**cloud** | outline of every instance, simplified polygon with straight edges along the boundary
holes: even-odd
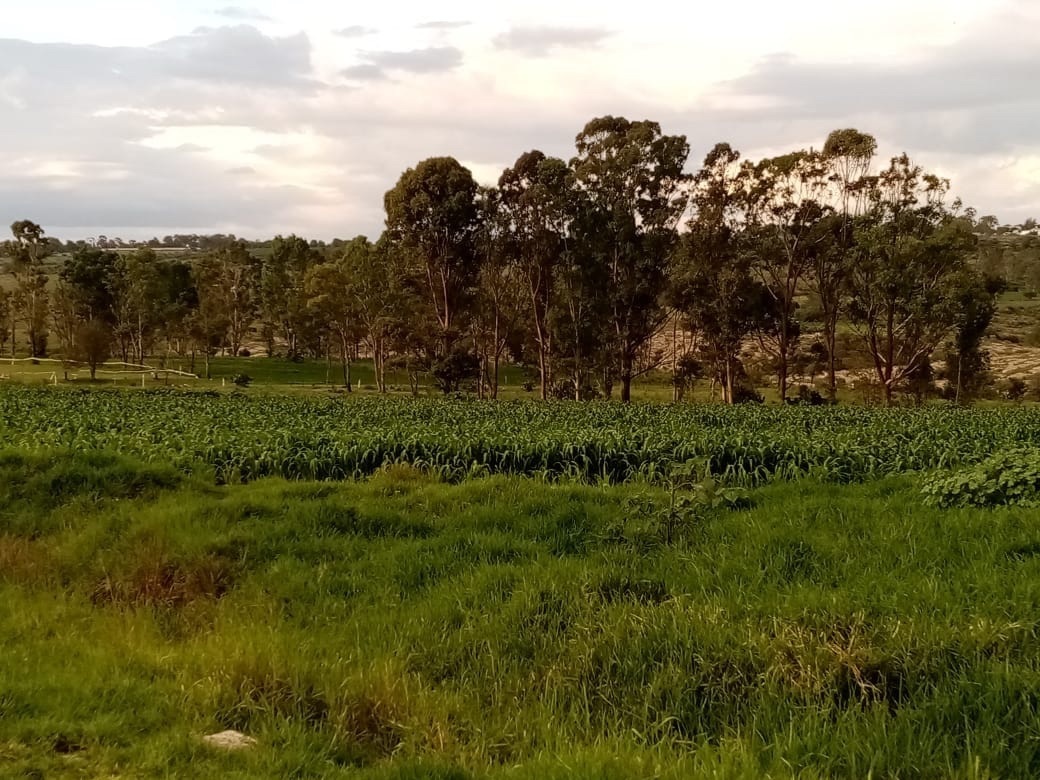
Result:
[[[248,8],[236,6],[227,6],[214,11],[214,14],[234,21],[257,22],[268,22],[273,21],[272,17],[266,15],[254,8]]]
[[[434,20],[420,23],[415,25],[417,29],[448,30],[459,29],[470,25],[471,21]]]
[[[443,46],[403,51],[388,51],[366,52],[363,56],[370,62],[387,70],[398,70],[414,73],[432,73],[450,70],[459,66],[463,60],[463,54],[458,48],[447,46]]]
[[[396,71],[420,75],[446,72],[456,68],[463,63],[463,54],[458,48],[447,46],[440,46],[404,51],[368,51],[360,52],[360,56],[365,62],[342,70],[341,74],[350,79],[369,81],[377,81],[389,78],[390,72]]]
[[[133,97],[135,89],[148,94],[176,89],[178,84],[189,81],[214,84],[303,88],[313,84],[311,76],[311,45],[305,34],[282,37],[267,36],[251,26],[240,25],[230,27],[200,28],[189,34],[175,37],[144,47],[111,47],[58,43],[41,44],[0,38],[0,73],[18,73],[24,83],[33,83],[36,88],[15,91],[15,96],[31,105],[37,105],[44,99],[58,98],[67,100],[69,91],[99,89]]]
[[[722,115],[739,122],[743,116],[757,122],[839,121],[856,116],[885,126],[907,146],[955,154],[1010,153],[1022,147],[1037,145],[1036,127],[1040,119],[1040,95],[1035,74],[1040,73],[1040,50],[1032,43],[1040,13],[1011,10],[970,29],[961,38],[946,45],[919,49],[906,60],[867,62],[831,62],[811,60],[788,53],[769,56],[759,61],[747,74],[719,85],[713,97],[747,102],[753,109],[725,111]]]
[[[443,36],[416,30],[409,20],[398,25],[399,43],[374,45],[349,57],[355,46],[342,41],[315,52],[307,35],[266,35],[250,25],[203,28],[147,46],[110,47],[0,39],[0,112],[3,116],[5,174],[0,179],[0,225],[30,217],[64,238],[104,233],[136,238],[169,232],[227,232],[258,237],[294,232],[319,238],[381,232],[383,196],[404,170],[427,156],[454,155],[489,182],[524,151],[535,148],[566,159],[573,155],[573,138],[589,118],[607,113],[658,120],[665,132],[689,135],[692,169],[716,141],[729,141],[751,158],[821,143],[834,127],[854,126],[877,135],[885,155],[907,149],[923,166],[953,178],[954,190],[982,212],[1021,222],[1040,204],[1040,96],[1028,76],[1040,71],[1040,52],[1035,46],[1036,19],[990,16],[947,45],[903,51],[903,55],[854,64],[841,55],[786,54],[754,59],[747,49],[725,67],[736,76],[713,86],[684,89],[679,74],[689,57],[683,32],[661,37],[661,50],[634,62],[624,58],[637,38],[616,24],[619,47],[588,54],[584,49],[602,45],[609,33],[585,28],[515,27],[495,40],[500,52],[415,42]],[[360,25],[338,31],[347,40],[376,32]],[[315,45],[329,45],[325,28],[316,30]],[[654,81],[667,68],[674,78]]]
[[[370,63],[364,63],[343,69],[340,74],[349,79],[361,81],[378,81],[388,78],[388,75],[384,69],[378,65]]]
[[[582,27],[524,26],[516,26],[495,37],[493,43],[499,49],[516,51],[528,56],[539,57],[544,56],[558,49],[579,49],[596,47],[612,34],[608,31],[600,28]]]
[[[346,38],[355,38],[368,36],[377,33],[377,29],[360,25],[352,25],[332,31],[335,35]]]

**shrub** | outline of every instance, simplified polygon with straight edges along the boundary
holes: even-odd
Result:
[[[966,506],[987,507],[1010,505],[1034,506],[1040,503],[1040,451],[1033,449],[1020,449],[998,453],[971,467],[948,473],[937,475],[926,481],[922,490],[929,504],[944,507]]]
[[[239,387],[247,387],[253,382],[252,377],[244,373],[240,373],[235,375],[232,379],[232,382]]]
[[[829,403],[818,391],[806,385],[800,385],[798,388],[798,394],[796,398],[790,398],[786,399],[787,403],[792,405],[819,406]]]
[[[764,404],[764,397],[754,388],[747,385],[739,385],[734,389],[733,398],[734,404]]]
[[[1026,383],[1023,379],[1016,377],[1012,377],[1007,380],[1002,389],[1004,397],[1008,400],[1015,401],[1020,401],[1025,396],[1027,389]]]

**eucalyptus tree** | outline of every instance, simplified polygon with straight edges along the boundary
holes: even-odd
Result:
[[[244,241],[237,240],[209,253],[203,260],[204,271],[198,279],[200,296],[204,295],[217,305],[227,324],[226,333],[227,344],[233,356],[239,355],[243,343],[260,312],[260,297],[259,290],[261,267],[259,260],[251,254]]]
[[[114,270],[112,286],[114,335],[119,342],[124,362],[131,356],[137,363],[143,363],[151,348],[156,334],[166,314],[160,262],[154,250],[149,247],[141,247],[133,252],[120,254]]]
[[[478,275],[479,265],[474,245],[479,222],[478,189],[470,171],[452,157],[438,157],[425,160],[404,172],[395,187],[385,194],[386,228],[394,244],[417,263],[439,333],[438,358],[445,358],[454,350],[461,333]]]
[[[7,269],[14,281],[9,306],[11,314],[12,357],[15,353],[16,335],[16,323],[20,320],[25,326],[31,357],[41,357],[46,350],[48,307],[48,277],[43,265],[44,259],[50,254],[51,244],[38,224],[28,220],[19,220],[11,225],[12,239],[4,244],[3,251],[8,259]]]
[[[659,124],[651,121],[630,121],[621,117],[605,116],[591,120],[576,137],[577,154],[571,161],[575,185],[588,205],[583,240],[574,250],[584,252],[604,267],[608,308],[609,347],[615,358],[605,367],[608,393],[610,376],[616,367],[621,383],[621,400],[630,401],[636,358],[664,322],[665,312],[661,299],[665,286],[668,260],[678,240],[677,226],[686,208],[688,175],[683,171],[690,151],[685,135],[663,135]]]
[[[966,267],[952,282],[953,293],[956,297],[957,308],[953,331],[946,357],[947,376],[953,384],[955,402],[959,403],[976,395],[984,384],[989,367],[989,353],[982,348],[982,342],[997,311],[996,296],[1005,289],[1006,283],[1002,278],[981,272],[973,267]]]
[[[848,128],[836,130],[829,134],[822,151],[823,160],[828,170],[828,193],[825,199],[831,208],[829,223],[830,239],[815,256],[813,271],[808,281],[819,300],[823,323],[823,338],[826,351],[826,369],[829,399],[834,402],[837,391],[837,326],[843,310],[850,264],[854,257],[854,224],[866,207],[868,190],[867,179],[877,147],[874,136]]]
[[[372,246],[365,237],[358,237],[346,245],[342,251],[326,263],[316,264],[307,269],[301,285],[310,312],[321,326],[337,338],[340,353],[343,382],[347,392],[351,392],[351,351],[362,335],[362,317],[360,309],[357,270],[367,265],[373,254]]]
[[[119,257],[116,252],[85,246],[74,252],[64,264],[58,274],[60,281],[66,285],[74,303],[76,317],[82,320],[101,320],[112,326],[115,318],[115,292],[119,261]]]
[[[296,357],[299,349],[298,341],[308,307],[304,280],[309,270],[321,262],[322,256],[308,241],[295,235],[284,237],[278,235],[271,243],[271,250],[261,267],[259,278],[259,302],[267,330],[272,334],[277,333],[285,344],[289,357]]]
[[[498,182],[498,218],[501,228],[502,252],[509,256],[517,268],[525,286],[529,305],[531,327],[537,351],[541,399],[547,399],[552,380],[553,353],[553,332],[550,321],[557,303],[555,295],[560,265],[567,250],[572,210],[570,170],[564,161],[535,150],[521,155],[513,165],[504,171]]]
[[[11,299],[11,294],[7,290],[0,288],[0,353],[2,353],[7,343],[12,337],[11,326],[13,309]]]
[[[408,319],[415,308],[410,302],[416,298],[416,287],[406,260],[387,240],[381,239],[373,244],[362,236],[351,241],[344,250],[344,259],[353,278],[352,290],[361,328],[361,336],[373,359],[376,386],[379,392],[387,392],[386,371],[389,354],[396,335],[408,326]]]
[[[674,258],[667,297],[668,303],[683,316],[688,328],[697,333],[702,345],[702,353],[710,363],[721,386],[724,403],[736,401],[739,378],[741,374],[740,353],[745,340],[764,326],[770,295],[752,271],[752,254],[747,250],[748,234],[745,228],[746,193],[739,162],[740,153],[721,142],[709,152],[700,171],[695,175],[691,192],[691,218]]]
[[[503,357],[510,344],[515,357],[522,357],[519,334],[521,320],[526,314],[526,277],[523,266],[513,254],[514,246],[511,215],[502,207],[503,196],[500,190],[490,188],[481,190],[479,227],[475,244],[479,260],[479,269],[471,319],[471,332],[479,366],[477,390],[480,397],[497,398],[500,382],[500,368]]]
[[[820,154],[810,151],[799,151],[746,165],[742,172],[748,201],[746,230],[754,242],[752,268],[772,300],[770,311],[772,327],[763,330],[761,342],[776,363],[779,394],[782,401],[786,399],[791,361],[798,346],[800,326],[796,317],[797,297],[817,258],[825,252],[828,237],[824,221],[830,209],[823,202],[826,186],[827,168]]]
[[[849,313],[871,357],[886,403],[891,402],[896,388],[923,368],[936,348],[956,326],[961,313],[962,278],[977,241],[969,221],[960,217],[945,204],[950,182],[923,171],[904,154],[891,160],[890,166],[868,182],[866,211],[856,224],[856,256],[848,272],[851,295]]]

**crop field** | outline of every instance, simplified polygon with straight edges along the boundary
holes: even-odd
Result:
[[[0,778],[327,778],[468,780],[510,778],[1024,778],[1040,776],[1040,412],[1028,407],[881,409],[494,403],[376,398],[322,399],[264,395],[7,387],[0,394]],[[201,737],[227,729],[246,733],[256,744],[230,753],[207,746]]]
[[[1040,444],[1040,407],[963,409],[933,407],[920,409],[725,407],[510,402],[506,403],[369,397],[333,399],[164,391],[144,392],[9,388],[0,388],[0,429],[6,442],[20,447],[118,451],[148,462],[172,464],[186,471],[205,471],[219,483],[249,481],[268,476],[313,480],[338,480],[368,476],[389,464],[407,464],[449,480],[500,473],[556,480],[615,483],[638,479],[654,482],[675,463],[699,459],[718,477],[744,485],[811,476],[827,481],[849,482],[914,471],[970,464],[1007,448]]]

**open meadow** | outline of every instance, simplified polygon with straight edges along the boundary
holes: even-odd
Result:
[[[1034,504],[1040,487],[1040,411],[1031,408],[953,409],[790,408],[509,403],[7,387],[0,389],[0,772],[4,777],[479,778],[1036,777],[1040,769],[1040,530]],[[201,736],[236,729],[257,743],[230,754],[207,747]]]

